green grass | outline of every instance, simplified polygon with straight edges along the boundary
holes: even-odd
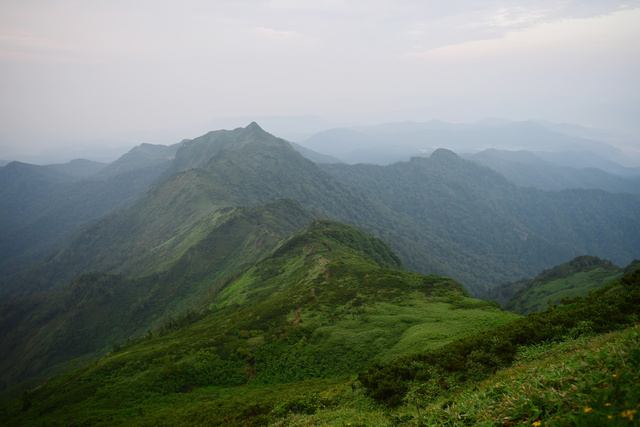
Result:
[[[584,296],[593,291],[616,279],[620,278],[623,274],[623,270],[613,265],[606,265],[599,267],[593,268],[586,271],[579,271],[569,275],[549,280],[537,280],[534,285],[519,293],[506,305],[508,309],[512,309],[516,313],[525,315],[531,313],[545,310],[548,306],[548,302],[550,299],[552,304],[559,304],[563,298],[573,298],[577,296]]]
[[[319,408],[314,414],[291,413],[273,421],[272,426],[329,426],[336,425],[367,426],[371,425],[384,426],[408,425],[413,426],[492,426],[515,425],[568,426],[636,426],[640,417],[640,387],[638,374],[640,367],[640,333],[638,325],[624,330],[602,335],[590,335],[551,345],[523,348],[516,365],[499,371],[489,378],[430,402],[423,402],[421,398],[421,383],[416,383],[399,408],[392,410],[371,400],[356,382],[339,387],[333,393],[340,396],[342,405]]]
[[[219,297],[232,303],[211,310],[148,335],[76,371],[55,378],[1,407],[5,424],[12,425],[292,425],[492,425],[505,422],[546,423],[550,425],[596,425],[611,418],[625,424],[637,409],[640,355],[638,328],[607,335],[595,335],[637,324],[640,301],[640,269],[586,296],[566,301],[566,305],[522,318],[501,310],[490,302],[474,300],[452,279],[383,268],[374,259],[385,260],[387,247],[366,243],[374,238],[345,225],[327,221],[316,221],[278,248],[271,256],[227,283],[229,292]]]
[[[152,392],[142,393],[133,402],[128,400],[129,393],[120,394],[103,393],[72,406],[40,405],[37,411],[22,412],[21,401],[8,409],[15,425],[39,426],[85,424],[149,426],[154,425],[205,425],[346,426],[438,425],[451,426],[476,425],[486,426],[518,424],[560,426],[607,425],[636,425],[640,411],[640,391],[638,374],[640,367],[640,329],[636,326],[604,335],[589,335],[559,343],[522,348],[515,365],[497,372],[489,378],[430,402],[421,402],[420,384],[416,383],[399,408],[392,410],[370,398],[353,377],[307,381],[277,385],[250,384],[234,387],[198,387],[187,392],[164,395]],[[140,377],[132,377],[129,385],[141,381]]]
[[[519,363],[453,396],[448,396],[430,404],[420,405],[418,392],[407,396],[407,405],[399,412],[400,418],[430,425],[493,425],[516,424],[566,426],[599,425],[637,425],[640,408],[640,337],[638,325],[625,330],[599,336],[587,336],[544,348],[534,349],[521,356]]]
[[[344,384],[376,360],[382,361],[427,347],[435,347],[494,325],[503,324],[518,316],[498,309],[490,303],[471,299],[462,287],[450,279],[384,268],[378,265],[396,262],[389,247],[376,239],[345,225],[328,221],[317,221],[285,243],[268,258],[226,283],[223,293],[212,293],[209,311],[187,318],[174,320],[167,326],[138,340],[79,370],[51,380],[42,387],[29,392],[22,401],[30,408],[17,418],[35,420],[38,413],[48,422],[52,421],[118,424],[122,413],[142,423],[174,418],[168,414],[175,406],[184,407],[175,421],[190,420],[196,422],[203,411],[218,422],[240,419],[239,425],[244,425],[247,419],[283,416],[291,410],[295,413],[309,413],[319,405],[336,406],[336,400],[320,396],[325,383]],[[209,391],[229,397],[230,403],[216,398],[212,407],[203,400]],[[233,393],[241,395],[259,389],[274,399],[246,395],[236,400]],[[301,383],[316,391],[300,392]],[[220,418],[215,418],[221,404]]]

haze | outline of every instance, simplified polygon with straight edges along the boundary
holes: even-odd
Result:
[[[624,135],[626,146],[640,150],[640,1],[593,0],[589,1],[458,1],[448,5],[438,1],[242,0],[232,2],[210,1],[116,1],[106,2],[23,0],[0,3],[0,160],[70,148],[79,152],[103,145],[131,142],[171,143],[196,136],[228,118],[272,116],[317,116],[331,123],[361,124],[402,120],[470,122],[491,116],[515,120],[542,119],[614,130]]]

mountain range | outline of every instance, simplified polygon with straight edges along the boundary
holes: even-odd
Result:
[[[132,402],[150,393],[159,398],[209,384],[239,386],[251,381],[267,386],[356,374],[376,362],[385,362],[421,349],[429,349],[509,321],[513,317],[496,304],[471,297],[588,254],[628,266],[640,249],[640,195],[592,189],[545,190],[517,185],[498,172],[440,147],[427,156],[385,165],[312,162],[287,142],[252,123],[244,128],[216,131],[169,146],[142,144],[109,165],[87,162],[40,167],[14,162],[0,169],[3,229],[0,234],[0,331],[1,387],[8,392],[40,383],[45,378],[85,365],[68,380],[91,385],[54,398],[32,395],[51,407],[39,411],[65,417],[58,409],[91,396],[98,401],[111,393],[125,393]],[[111,378],[114,389],[108,393],[103,378]]]
[[[317,152],[333,156],[349,164],[364,163],[386,165],[400,161],[405,161],[414,156],[427,156],[438,148],[445,148],[460,153],[476,153],[489,149],[516,151],[526,150],[548,159],[558,166],[585,167],[595,167],[614,174],[638,176],[638,158],[636,152],[620,150],[617,145],[627,145],[610,133],[577,126],[530,120],[518,122],[499,119],[486,119],[476,123],[467,124],[449,123],[440,121],[388,123],[369,126],[334,128],[319,132],[298,143]],[[637,167],[626,167],[620,165],[632,165]]]

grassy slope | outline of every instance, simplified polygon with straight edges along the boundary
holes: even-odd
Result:
[[[184,249],[179,259],[163,273],[136,278],[102,273],[85,274],[52,295],[40,295],[3,304],[0,319],[0,331],[3,337],[0,343],[0,377],[8,387],[33,376],[55,373],[68,368],[69,362],[77,358],[76,363],[93,359],[110,351],[114,343],[144,334],[147,330],[157,328],[172,316],[176,318],[195,307],[200,307],[207,294],[215,293],[225,278],[236,273],[258,261],[286,237],[307,225],[314,217],[293,200],[280,200],[264,206],[247,208],[230,208],[216,213],[215,221],[210,220],[198,242]]]
[[[30,409],[24,414],[12,413],[12,420],[22,423],[85,422],[129,423],[137,421],[153,423],[165,417],[184,422],[194,422],[206,416],[210,422],[237,420],[238,424],[270,414],[273,403],[283,415],[288,405],[298,405],[299,397],[336,386],[374,361],[383,361],[425,347],[435,347],[478,330],[503,323],[514,317],[488,303],[471,299],[461,286],[449,279],[397,270],[402,264],[385,243],[345,225],[326,221],[316,221],[281,247],[271,256],[228,283],[220,294],[211,296],[209,307],[211,314],[188,326],[155,334],[72,373],[57,378],[24,396]]]
[[[603,335],[589,335],[564,342],[525,349],[513,367],[502,369],[485,380],[473,383],[456,392],[432,402],[422,402],[418,393],[411,394],[400,408],[391,410],[379,405],[365,394],[358,384],[346,381],[341,384],[318,384],[315,397],[319,407],[315,410],[290,412],[272,421],[273,426],[325,426],[342,425],[363,426],[367,425],[388,426],[408,425],[477,426],[525,425],[568,426],[636,426],[640,412],[640,397],[636,374],[640,368],[640,330],[636,327]]]
[[[391,425],[546,425],[559,426],[606,425],[637,425],[640,403],[638,372],[640,368],[640,331],[634,326],[609,333],[597,333],[603,327],[624,327],[635,320],[627,314],[637,311],[640,270],[584,299],[576,299],[565,309],[593,317],[590,326],[561,330],[555,339],[519,345],[510,365],[474,379],[454,382],[448,387],[421,381],[413,381],[399,407],[392,409],[373,400],[362,385],[351,376],[276,384],[252,381],[238,387],[226,387],[214,384],[181,389],[182,393],[168,393],[160,387],[145,390],[140,384],[150,377],[139,369],[145,363],[155,363],[160,384],[170,382],[171,376],[180,370],[169,358],[162,356],[160,343],[153,340],[91,365],[76,373],[59,378],[3,407],[4,421],[22,425],[76,424],[133,425],[276,425],[280,426]],[[621,314],[612,321],[596,321],[605,306]],[[543,317],[534,315],[513,322],[517,324],[540,321]],[[120,378],[114,368],[131,374],[130,382]],[[547,313],[553,318],[558,310]],[[460,345],[453,342],[452,350]]]
[[[511,311],[522,315],[542,311],[548,307],[548,299],[553,304],[559,304],[564,297],[572,298],[578,296],[586,296],[589,292],[597,289],[612,281],[618,279],[624,275],[627,270],[614,265],[609,261],[590,256],[580,256],[569,262],[545,271],[533,279],[525,283],[505,304],[505,308]]]

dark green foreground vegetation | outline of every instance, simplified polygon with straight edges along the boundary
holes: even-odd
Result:
[[[335,222],[317,221],[270,256],[231,281],[210,303],[209,312],[141,338],[74,372],[58,377],[4,405],[2,415],[7,425],[363,425],[457,425],[533,423],[556,425],[597,425],[607,421],[621,426],[638,420],[640,351],[637,325],[640,308],[640,269],[586,296],[564,301],[563,305],[523,318],[514,318],[487,303],[469,298],[461,287],[449,279],[399,271],[398,260],[383,242]]]

